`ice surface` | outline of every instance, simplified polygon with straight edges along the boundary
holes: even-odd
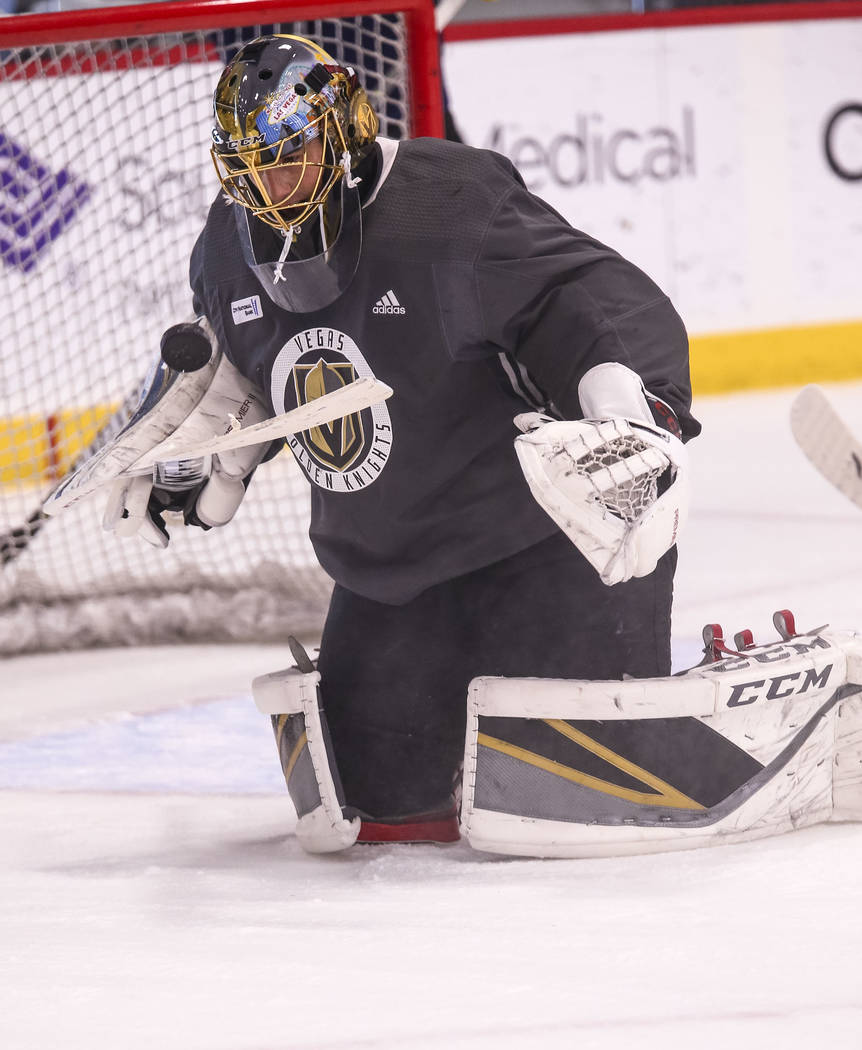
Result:
[[[5,1050],[203,1050],[500,1048],[531,1047],[626,1050],[862,1047],[862,825],[828,825],[748,845],[655,856],[576,861],[515,860],[474,853],[466,845],[357,847],[343,856],[308,858],[297,845],[268,722],[252,708],[250,678],[291,662],[286,648],[236,646],[111,651],[17,658],[4,661],[0,720],[0,1046]],[[862,514],[816,475],[793,444],[786,419],[792,391],[703,400],[695,405],[706,431],[691,447],[695,506],[681,547],[675,614],[675,666],[697,659],[703,623],[721,621],[728,635],[747,625],[762,639],[774,637],[770,615],[779,607],[794,609],[799,626],[862,626]],[[856,432],[862,432],[862,383],[827,389]]]

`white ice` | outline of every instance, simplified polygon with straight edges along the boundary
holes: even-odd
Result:
[[[472,852],[466,845],[357,847],[343,856],[309,858],[298,848],[268,723],[252,708],[250,678],[291,662],[286,650],[251,646],[99,652],[18,658],[4,662],[0,723],[0,1047],[4,1050],[276,1050],[280,1048],[566,1048],[610,1050],[862,1048],[862,825],[827,825],[747,845],[664,855],[582,861],[511,860]],[[802,626],[862,627],[862,514],[815,473],[793,444],[786,418],[792,391],[703,399],[695,403],[705,434],[693,444],[694,510],[682,542],[675,611],[675,667],[697,660],[703,623],[720,621],[728,634],[748,625],[761,640],[773,636],[772,611],[789,606]],[[850,424],[862,431],[862,383],[826,388]]]

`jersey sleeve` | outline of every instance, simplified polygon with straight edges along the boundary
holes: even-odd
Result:
[[[478,311],[473,332],[490,352],[505,353],[520,362],[565,418],[581,417],[577,396],[578,381],[593,365],[619,361],[637,373],[649,391],[669,404],[679,419],[684,437],[694,436],[701,428],[692,416],[688,340],[684,325],[667,296],[644,272],[610,248],[571,226],[552,208],[515,180],[492,216],[472,268],[472,293]]]
[[[207,220],[193,247],[189,261],[189,283],[192,294],[192,307],[195,317],[206,316],[212,328],[221,349],[235,367],[241,368],[232,351],[230,342],[226,337],[218,304],[218,289],[211,276],[211,266],[213,255],[230,258],[234,250],[231,242],[232,226],[227,206],[221,198],[216,198],[211,206]]]
[[[203,269],[204,243],[205,230],[198,237],[191,253],[189,265],[189,282],[192,293],[192,305],[194,316],[199,317],[206,314]]]

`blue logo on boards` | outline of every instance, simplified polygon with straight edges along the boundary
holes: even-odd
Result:
[[[90,196],[90,186],[64,169],[55,174],[0,131],[0,258],[7,265],[28,274],[36,265],[39,257],[62,232]]]

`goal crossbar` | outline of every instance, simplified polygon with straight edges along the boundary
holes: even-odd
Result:
[[[362,15],[400,13],[407,23],[408,76],[413,103],[413,136],[443,137],[444,132],[439,55],[432,0],[311,0],[188,0],[188,2],[158,3],[92,8],[42,14],[26,14],[0,20],[0,50],[44,44],[64,43],[148,35],[157,27],[158,32],[169,33],[237,27],[250,24],[267,25],[322,17],[335,19]],[[4,79],[3,66],[0,62],[0,80]]]

